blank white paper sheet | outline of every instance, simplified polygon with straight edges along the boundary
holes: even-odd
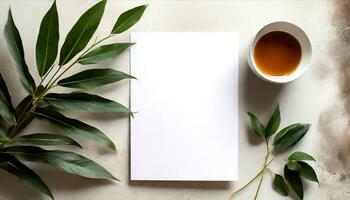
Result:
[[[218,181],[234,181],[238,179],[238,140],[237,136],[238,124],[238,33],[196,32],[145,32],[145,33],[131,33],[131,41],[136,43],[131,49],[131,73],[138,79],[131,82],[131,109],[136,112],[135,117],[131,119],[131,180]]]

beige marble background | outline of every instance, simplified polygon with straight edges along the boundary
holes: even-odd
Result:
[[[112,115],[98,114],[68,113],[94,125],[104,131],[118,146],[118,153],[109,152],[91,142],[83,141],[86,148],[80,152],[100,163],[123,181],[117,183],[81,178],[56,171],[51,168],[33,166],[52,189],[56,199],[69,200],[108,200],[113,199],[128,200],[200,200],[227,199],[231,191],[243,184],[259,170],[263,161],[264,146],[252,136],[245,113],[251,111],[266,119],[277,102],[281,103],[282,125],[298,122],[312,123],[312,128],[302,142],[295,148],[313,154],[319,162],[315,165],[320,181],[320,185],[306,183],[305,199],[324,200],[343,200],[350,199],[350,134],[349,130],[350,108],[350,1],[286,0],[272,1],[115,1],[109,0],[105,13],[96,35],[101,38],[108,33],[121,12],[134,6],[147,3],[149,6],[142,20],[132,31],[236,31],[240,33],[239,88],[240,123],[239,134],[239,171],[240,181],[232,183],[226,182],[129,182],[129,143],[128,120]],[[248,45],[252,37],[264,24],[279,20],[285,20],[301,26],[311,38],[313,47],[313,58],[309,70],[298,80],[286,85],[272,85],[259,80],[248,68],[246,60]],[[0,30],[4,27],[7,17],[7,10],[11,4],[15,21],[20,31],[24,45],[27,62],[33,75],[37,78],[35,63],[35,44],[41,19],[50,6],[52,1],[16,1],[0,0]],[[30,200],[47,199],[46,197],[23,186],[16,178],[0,171],[0,199]],[[67,1],[59,0],[57,4],[60,18],[61,45],[66,34],[81,14],[96,1]],[[1,32],[0,37],[0,69],[9,85],[14,101],[18,102],[25,94],[19,83]],[[123,82],[88,91],[128,104],[128,82]],[[280,196],[271,189],[271,175],[267,173],[259,199],[288,199]],[[127,52],[115,61],[104,63],[102,67],[111,67],[125,71],[129,70],[129,56]],[[256,184],[240,194],[238,200],[252,199],[256,188]],[[35,122],[24,131],[32,132],[49,128],[39,122]],[[274,172],[282,172],[283,155],[271,167]],[[128,41],[130,33],[126,33],[109,40],[109,42]],[[87,66],[76,66],[71,72],[78,71]]]

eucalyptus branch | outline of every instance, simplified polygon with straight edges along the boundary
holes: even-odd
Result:
[[[8,18],[4,29],[4,35],[11,55],[15,63],[21,84],[28,95],[17,106],[13,107],[10,93],[7,88],[6,84],[0,72],[0,91],[2,98],[0,98],[0,115],[1,119],[0,128],[0,170],[4,170],[16,176],[22,181],[53,199],[50,189],[42,179],[30,168],[26,166],[26,161],[48,164],[57,169],[65,172],[84,177],[98,179],[118,180],[102,166],[86,157],[72,151],[66,151],[48,150],[38,146],[69,145],[82,148],[80,144],[68,135],[73,133],[80,136],[97,142],[114,151],[116,150],[115,144],[99,129],[81,121],[61,114],[59,110],[77,110],[89,112],[111,112],[131,114],[130,110],[122,104],[100,96],[79,91],[71,93],[48,93],[55,85],[76,89],[87,89],[101,86],[133,77],[120,71],[108,68],[83,70],[77,76],[73,75],[64,79],[60,79],[76,62],[83,65],[96,64],[104,60],[116,58],[131,45],[127,43],[119,43],[104,45],[109,48],[95,48],[99,44],[112,36],[126,31],[138,22],[143,15],[146,5],[139,6],[122,13],[118,18],[109,35],[94,43],[90,47],[86,48],[97,29],[103,16],[107,0],[102,0],[87,10],[77,21],[66,36],[62,46],[59,51],[59,26],[58,13],[55,0],[41,21],[35,49],[37,73],[41,77],[38,86],[32,77],[25,60],[22,40],[13,18],[11,9],[8,13]],[[30,133],[19,135],[21,131],[34,117],[50,124],[60,131],[56,133]],[[54,69],[58,54],[60,54],[57,69]],[[74,79],[75,82],[66,83],[67,79]],[[90,61],[79,61],[83,56]],[[41,102],[51,106],[41,106]],[[72,60],[80,54],[77,60]],[[90,77],[99,77],[94,80]],[[57,82],[62,81],[64,85]]]
[[[229,200],[233,199],[234,196],[246,188],[258,178],[260,178],[258,184],[256,192],[254,196],[254,200],[257,200],[264,178],[265,171],[269,170],[269,165],[273,162],[280,152],[287,150],[299,142],[304,136],[310,128],[310,124],[301,124],[299,123],[291,125],[279,131],[276,135],[273,142],[273,148],[270,147],[269,138],[275,134],[279,127],[281,119],[280,113],[278,105],[265,127],[254,114],[248,113],[253,130],[256,135],[265,141],[266,153],[262,168],[255,177],[242,187],[230,195]],[[312,167],[307,164],[303,160],[315,161],[314,158],[307,154],[302,152],[296,152],[289,156],[284,167],[284,177],[275,173],[274,184],[280,194],[288,197],[288,184],[301,200],[303,197],[303,190],[300,178],[302,176],[309,180],[318,182],[317,176]],[[269,161],[271,154],[275,156]]]

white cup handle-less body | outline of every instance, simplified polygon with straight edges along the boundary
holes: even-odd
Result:
[[[294,80],[298,78],[306,71],[311,60],[312,52],[311,42],[306,34],[302,29],[295,25],[288,22],[274,22],[263,27],[256,35],[253,39],[250,45],[248,58],[248,62],[250,67],[255,74],[259,77],[269,82],[283,84],[281,83],[286,83]],[[275,31],[282,31],[290,34],[296,38],[300,44],[302,53],[302,57],[298,66],[294,72],[288,75],[282,76],[275,76],[264,74],[257,66],[254,60],[254,49],[256,44],[261,37],[268,33]]]

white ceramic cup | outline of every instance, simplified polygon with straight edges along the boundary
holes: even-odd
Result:
[[[311,42],[306,34],[302,29],[295,25],[288,22],[284,22],[274,22],[267,25],[262,28],[255,36],[252,41],[249,49],[248,62],[253,72],[259,77],[269,82],[276,83],[280,84],[289,82],[294,80],[298,78],[306,71],[311,60],[312,52]],[[301,60],[298,66],[294,72],[290,74],[283,76],[275,76],[264,74],[257,66],[254,59],[254,49],[256,44],[261,37],[268,33],[275,31],[282,31],[290,34],[296,38],[301,46],[302,53]]]

